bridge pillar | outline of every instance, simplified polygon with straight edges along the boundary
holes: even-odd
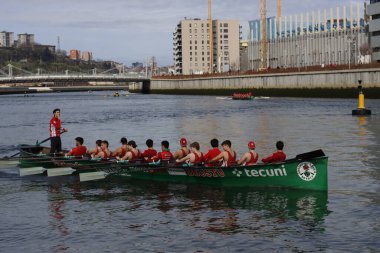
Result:
[[[150,94],[151,88],[150,89],[151,85],[151,84],[150,80],[146,80],[148,81],[143,81],[142,86],[142,93],[145,94]]]
[[[13,66],[10,64],[8,64],[8,76],[11,77],[13,76]]]

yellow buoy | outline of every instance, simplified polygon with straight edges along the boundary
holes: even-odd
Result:
[[[359,84],[358,88],[359,90],[358,107],[357,109],[352,111],[352,115],[357,116],[362,116],[371,115],[371,110],[366,109],[365,106],[365,96],[363,92],[363,88],[361,84],[362,82],[363,81],[359,80]]]

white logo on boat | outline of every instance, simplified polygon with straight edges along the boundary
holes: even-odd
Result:
[[[305,181],[311,181],[315,178],[317,174],[317,170],[314,164],[313,164],[309,162],[302,162],[304,163],[300,163],[297,168],[297,173],[300,178]]]
[[[237,170],[239,169],[234,169],[233,172],[233,174],[237,176],[238,177],[240,177],[242,175],[242,171]]]

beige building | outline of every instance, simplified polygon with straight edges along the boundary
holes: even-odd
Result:
[[[24,33],[26,34],[18,34],[18,46],[31,46],[35,43],[34,40],[34,34],[30,34]]]
[[[92,52],[87,51],[83,51],[85,52],[82,52],[81,56],[81,60],[87,62],[91,62],[93,60],[93,56]]]
[[[214,72],[225,72],[231,70],[238,70],[240,66],[240,26],[239,21],[227,20],[213,20],[213,46],[210,51],[210,31],[208,20],[192,19],[187,19],[181,21],[177,26],[176,31],[174,34],[174,57],[176,72],[176,74],[185,74],[183,75],[210,73],[211,58],[211,54],[213,54],[213,60],[212,64]]]
[[[14,44],[13,32],[9,32],[3,31],[1,32],[0,33],[0,47],[12,47]]]

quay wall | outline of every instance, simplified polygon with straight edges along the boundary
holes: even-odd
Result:
[[[151,80],[149,89],[141,84],[137,84],[130,87],[131,91],[144,91],[144,93],[163,94],[202,95],[230,95],[235,92],[253,91],[254,96],[279,96],[302,97],[357,97],[357,92],[358,80],[362,80],[362,84],[365,88],[367,97],[372,98],[380,98],[380,68],[376,69],[364,69],[329,71],[307,72],[294,73],[262,74],[234,76],[173,79],[155,78]]]

